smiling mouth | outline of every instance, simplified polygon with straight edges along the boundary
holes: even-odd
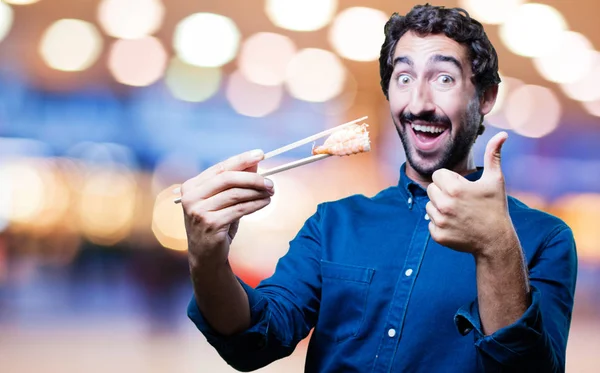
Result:
[[[417,148],[423,151],[431,151],[435,150],[438,144],[442,138],[446,136],[449,131],[450,126],[436,124],[424,123],[416,124],[418,123],[409,123],[410,127],[411,127],[413,136],[415,140],[415,144]]]

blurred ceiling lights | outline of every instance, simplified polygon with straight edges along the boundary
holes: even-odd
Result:
[[[176,57],[173,57],[168,66],[165,78],[165,82],[172,95],[178,99],[189,102],[199,102],[206,101],[218,92],[222,78],[221,68],[217,67],[199,67],[184,63]]]
[[[152,230],[155,236],[161,245],[169,249],[180,251],[187,251],[187,239],[184,222],[184,218],[181,205],[173,203],[173,199],[176,197],[172,190],[180,185],[171,185],[159,193],[155,201],[152,220]]]
[[[137,198],[137,184],[134,173],[124,167],[116,166],[96,169],[89,168],[80,190],[81,194],[78,209],[79,227],[84,236],[96,244],[113,245],[128,236],[132,228]]]
[[[588,102],[583,102],[584,109],[590,114],[594,116],[600,117],[600,98],[599,100]]]
[[[295,31],[312,31],[320,29],[327,25],[331,21],[337,10],[337,0],[266,0],[265,10],[268,17],[276,26]]]
[[[102,48],[102,39],[95,26],[90,23],[81,20],[73,19],[62,19],[53,23],[43,34],[40,45],[40,52],[45,62],[52,68],[63,71],[82,71],[94,64],[100,55]]]
[[[381,11],[376,9],[361,7],[352,7],[344,10],[337,15],[329,31],[329,40],[336,52],[341,56],[348,59],[358,61],[373,61],[379,59],[380,49],[385,37],[382,31],[388,19],[387,15]]]
[[[282,84],[285,78],[286,68],[296,52],[296,48],[294,43],[289,37],[273,33],[260,32],[251,36],[243,43],[238,60],[239,69],[246,79],[255,83],[269,86]]]
[[[505,115],[507,99],[513,91],[525,84],[521,80],[514,78],[501,75],[501,81],[496,102],[493,109],[486,117],[486,121],[494,127],[502,129],[511,129],[511,123],[507,120]]]
[[[167,61],[167,53],[159,40],[150,36],[140,39],[130,40],[122,39],[115,41],[111,49],[108,63],[109,69],[117,81],[123,84],[140,87],[149,85],[155,82],[161,78],[166,67]]]
[[[3,2],[0,2],[0,42],[6,37],[9,32],[11,28],[13,23],[14,13],[11,7]]]
[[[27,5],[36,3],[40,1],[41,0],[1,0],[4,2],[9,4],[20,5]]]
[[[533,3],[528,3],[520,6],[507,20],[500,28],[500,36],[505,45],[515,54],[527,57],[537,57],[552,53],[554,50],[558,49],[559,45],[555,40],[561,40],[561,34],[567,30],[567,24],[561,13],[554,8],[548,5]]]
[[[235,111],[243,115],[253,117],[263,117],[275,111],[279,106],[281,102],[283,94],[283,89],[282,85],[274,86],[265,86],[254,83],[246,79],[242,73],[238,70],[230,75],[226,90],[226,97]]]
[[[595,101],[600,99],[600,52],[594,51],[594,67],[588,71],[589,72],[574,82],[561,84],[561,88],[568,97],[578,101]]]
[[[591,43],[585,36],[579,33],[570,31],[566,31],[561,36],[557,43],[558,47],[553,52],[534,59],[534,65],[540,74],[547,80],[558,83],[571,83],[580,79],[590,72],[594,66],[595,58],[595,52]]]
[[[183,61],[193,65],[205,67],[216,67],[221,66],[231,61],[236,55],[238,50],[240,39],[240,33],[236,25],[231,19],[221,15],[209,13],[195,13],[183,19],[175,28],[173,45],[178,57]]]
[[[512,129],[519,134],[528,137],[537,138],[542,137],[554,131],[560,122],[561,112],[561,106],[558,99],[552,90],[541,86],[533,85],[523,85],[511,92],[506,103],[505,111],[505,115]]]
[[[111,36],[124,39],[135,39],[150,35],[159,30],[163,22],[165,12],[165,8],[160,0],[102,0],[98,7],[98,21],[106,33]]]
[[[499,0],[495,1],[485,0],[459,0],[459,6],[465,9],[469,14],[472,17],[483,23],[492,24],[500,24],[506,21],[509,16],[513,13],[523,4],[524,0]]]
[[[328,51],[320,49],[308,48],[300,51],[294,56],[288,67],[286,74],[286,85],[287,89],[293,97],[306,101],[313,102],[325,102],[335,97],[340,94],[344,86],[346,73],[343,65],[338,57],[334,54]]]

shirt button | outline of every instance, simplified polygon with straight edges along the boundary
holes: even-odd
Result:
[[[410,196],[408,199],[408,204],[412,204],[412,199]]]
[[[413,272],[413,270],[411,269],[407,269],[405,272],[405,276],[410,277]]]
[[[428,213],[427,215],[426,213],[424,219],[426,220],[430,220]]]
[[[391,339],[392,338],[396,335],[396,333],[395,329],[392,328],[388,330],[388,335]]]

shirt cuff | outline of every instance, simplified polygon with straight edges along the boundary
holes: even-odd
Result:
[[[247,294],[249,302],[251,318],[251,326],[245,331],[229,336],[221,335],[210,326],[200,311],[193,295],[188,305],[187,312],[189,318],[206,338],[209,343],[224,357],[239,350],[259,350],[265,347],[269,323],[267,300],[262,296],[260,292],[251,287],[238,278],[238,280]]]
[[[531,304],[525,312],[517,321],[510,325],[500,329],[491,335],[485,336],[482,330],[481,325],[477,299],[468,305],[461,307],[456,314],[454,320],[459,332],[464,336],[474,329],[475,344],[478,348],[486,353],[498,362],[510,365],[529,352],[536,349],[540,343],[543,343],[542,333],[543,329],[540,307],[541,293],[535,286],[531,286]]]

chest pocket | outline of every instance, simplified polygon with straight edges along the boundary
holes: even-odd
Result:
[[[332,340],[339,342],[352,337],[357,337],[360,333],[364,323],[370,284],[375,270],[370,268],[337,263],[321,260],[322,283],[321,302],[316,332]]]

